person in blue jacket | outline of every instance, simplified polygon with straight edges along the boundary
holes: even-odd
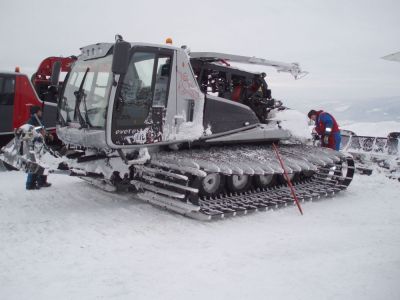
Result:
[[[339,151],[341,142],[341,136],[339,126],[337,122],[334,117],[330,114],[321,110],[317,111],[315,110],[311,110],[308,114],[309,119],[315,121],[315,129],[316,133],[320,136],[322,143],[322,147],[327,147]]]

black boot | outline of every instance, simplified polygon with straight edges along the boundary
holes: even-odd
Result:
[[[51,185],[51,183],[47,182],[47,176],[45,175],[39,175],[38,182],[38,186],[41,187],[50,187]]]
[[[51,183],[47,182],[45,182],[41,184],[40,187],[50,187],[51,185]]]
[[[35,184],[27,186],[26,185],[26,190],[39,190],[41,187],[39,185]]]

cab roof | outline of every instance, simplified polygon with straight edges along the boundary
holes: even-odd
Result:
[[[85,46],[81,48],[80,47],[81,53],[81,54],[78,59],[85,60],[99,58],[104,57],[109,54],[110,54],[113,47],[115,43],[95,43],[97,44],[93,44]],[[182,50],[184,49],[178,47],[166,44],[157,44],[137,42],[132,42],[130,47],[138,46],[142,46],[155,47],[167,49],[178,50]]]

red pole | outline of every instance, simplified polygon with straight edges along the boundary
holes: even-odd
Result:
[[[277,157],[283,170],[285,178],[291,191],[292,196],[301,214],[302,216],[303,214],[303,212],[301,206],[299,202],[293,186],[287,172],[278,150],[277,146],[273,142],[273,147]]]

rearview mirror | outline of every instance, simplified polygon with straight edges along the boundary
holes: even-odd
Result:
[[[112,71],[115,74],[125,74],[127,70],[129,62],[129,54],[131,47],[130,43],[129,43],[125,41],[117,41],[114,46],[113,52]]]
[[[52,71],[50,81],[51,86],[58,86],[60,73],[61,71],[61,62],[59,61],[55,61],[52,67]]]

